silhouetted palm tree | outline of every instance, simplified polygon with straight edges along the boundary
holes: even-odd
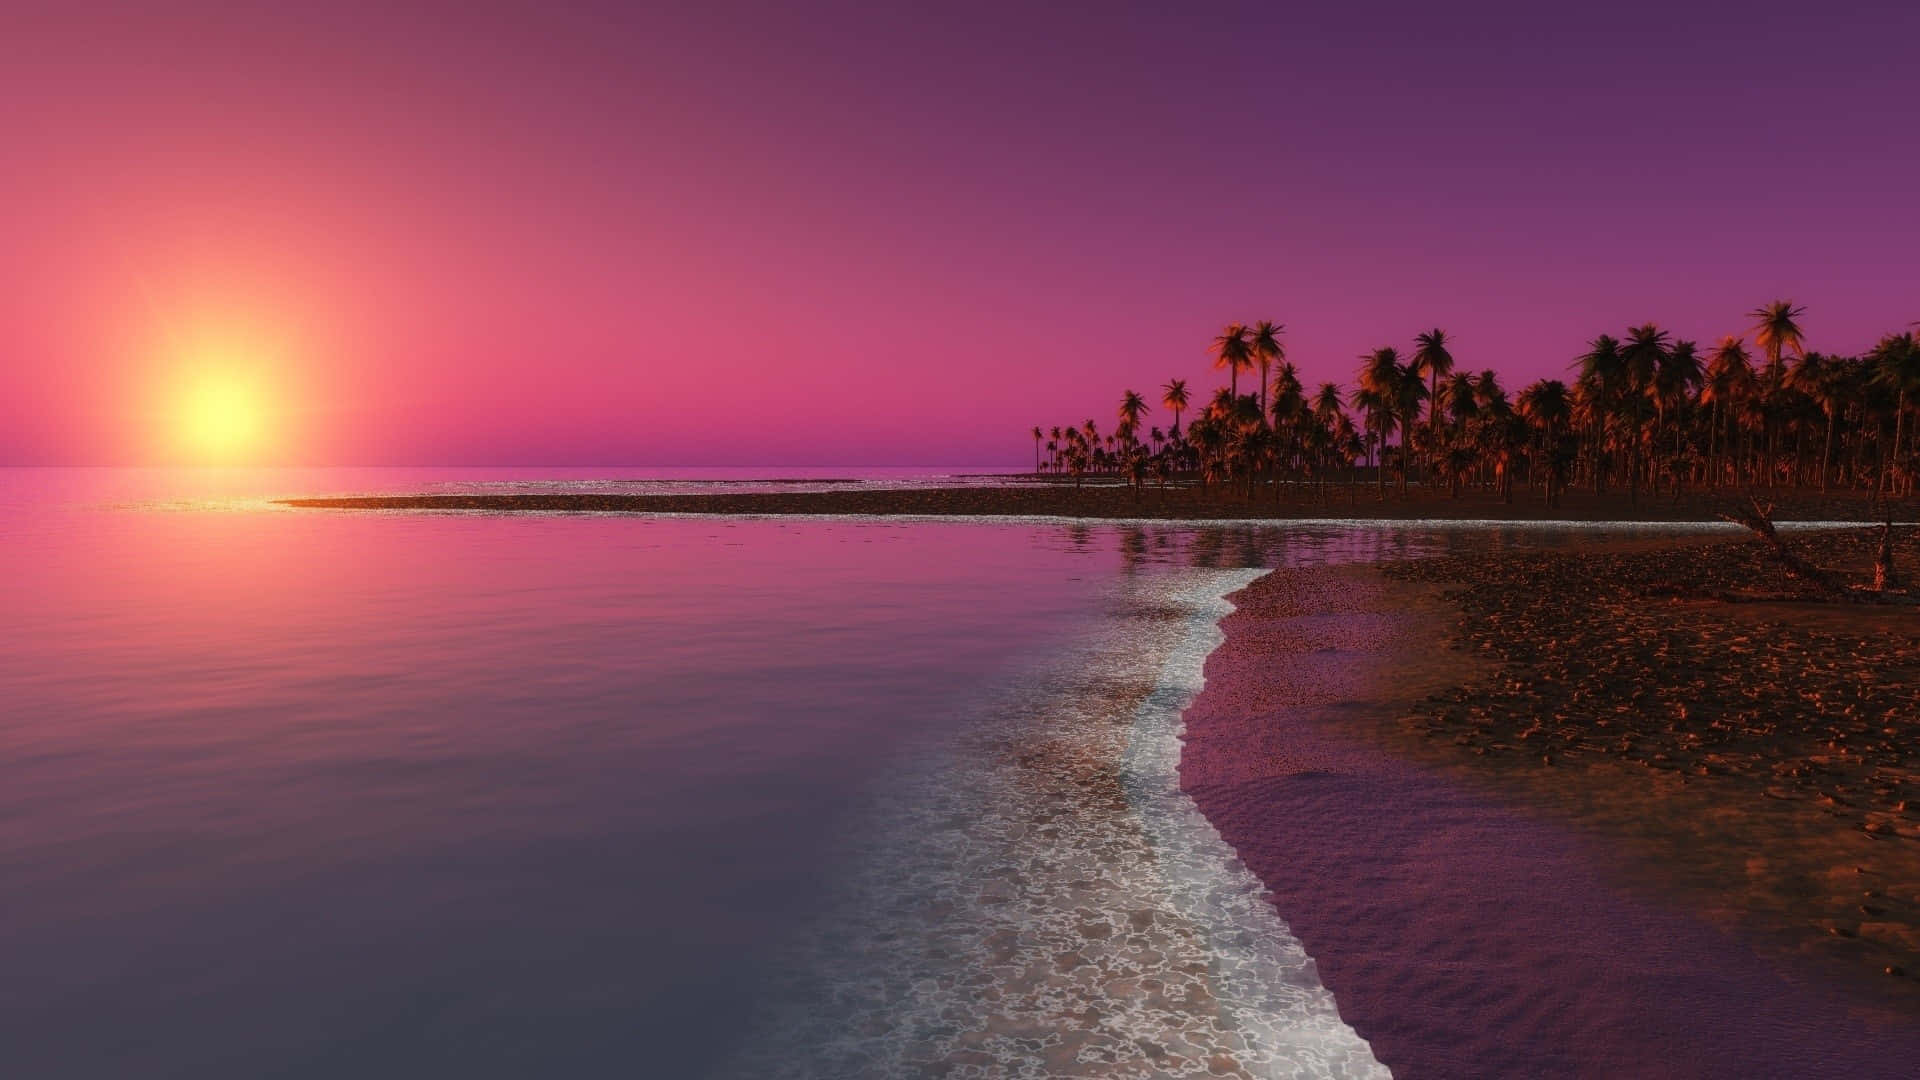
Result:
[[[1774,486],[1777,433],[1776,413],[1779,403],[1777,399],[1783,383],[1783,353],[1791,352],[1798,356],[1804,352],[1803,333],[1797,321],[1805,310],[1786,300],[1778,300],[1749,312],[1756,321],[1754,328],[1756,343],[1768,360],[1761,382],[1762,405],[1765,410],[1764,421],[1765,469],[1768,488]]]
[[[1727,334],[1718,344],[1708,360],[1701,393],[1702,402],[1711,406],[1712,414],[1709,433],[1708,468],[1709,486],[1717,486],[1719,481],[1717,447],[1719,435],[1725,428],[1723,421],[1731,421],[1743,404],[1752,398],[1757,386],[1744,339]],[[1735,457],[1735,478],[1737,484],[1739,471],[1739,449],[1729,446],[1729,452]]]
[[[1394,347],[1383,347],[1361,356],[1363,362],[1356,379],[1357,385],[1352,401],[1354,407],[1362,412],[1371,438],[1370,463],[1377,464],[1379,497],[1384,502],[1386,472],[1385,459],[1386,441],[1395,429],[1396,417],[1402,398],[1402,388],[1407,379],[1407,373]]]
[[[1910,402],[1920,396],[1920,345],[1911,331],[1884,336],[1869,355],[1875,367],[1874,380],[1894,392],[1896,397],[1894,442],[1887,468],[1883,469],[1879,490],[1886,491],[1894,474],[1903,472],[1905,416]]]
[[[1424,374],[1428,380],[1429,418],[1429,434],[1435,453],[1439,454],[1441,398],[1439,382],[1453,372],[1454,360],[1447,347],[1447,338],[1444,330],[1437,328],[1415,336],[1416,347],[1409,365],[1416,374]]]
[[[1338,384],[1330,381],[1321,384],[1313,398],[1311,408],[1316,428],[1325,435],[1324,443],[1329,459],[1326,463],[1329,467],[1338,459],[1352,430],[1351,423],[1345,415],[1342,406],[1342,394]],[[1347,467],[1351,469],[1351,457],[1347,461]]]
[[[1786,374],[1784,384],[1788,389],[1798,392],[1820,407],[1826,421],[1820,470],[1820,490],[1828,491],[1838,412],[1845,374],[1843,362],[1818,352],[1806,352]]]
[[[1587,426],[1590,478],[1596,495],[1605,490],[1604,434],[1625,377],[1625,364],[1618,341],[1609,335],[1602,334],[1589,343],[1589,351],[1578,358],[1575,365],[1578,371],[1573,398],[1576,417]]]
[[[1230,393],[1237,399],[1237,376],[1241,369],[1250,366],[1253,359],[1248,328],[1242,324],[1235,323],[1227,326],[1223,332],[1214,339],[1211,348],[1211,354],[1214,358],[1216,367],[1230,371]]]
[[[1658,358],[1656,371],[1648,392],[1655,406],[1654,457],[1660,452],[1661,434],[1670,425],[1674,433],[1673,452],[1668,464],[1676,498],[1681,491],[1686,453],[1685,432],[1678,419],[1688,406],[1702,379],[1703,370],[1695,342],[1683,339],[1675,342]],[[1649,479],[1657,491],[1657,474]]]
[[[1171,431],[1175,436],[1180,433],[1180,417],[1189,405],[1189,396],[1185,379],[1172,379],[1163,386],[1163,405],[1171,412],[1173,419]]]
[[[1027,432],[1035,440],[1036,472],[1126,475],[1139,487],[1147,474],[1166,480],[1196,471],[1204,487],[1229,479],[1228,489],[1251,495],[1265,482],[1282,498],[1288,490],[1323,489],[1334,467],[1369,462],[1384,500],[1389,469],[1398,468],[1404,493],[1414,460],[1431,462],[1430,484],[1444,474],[1456,496],[1467,483],[1509,497],[1516,482],[1539,487],[1551,505],[1573,484],[1590,482],[1596,494],[1623,478],[1632,494],[1670,478],[1677,498],[1689,483],[1783,483],[1865,491],[1910,490],[1917,474],[1908,423],[1920,398],[1920,360],[1911,332],[1888,336],[1864,359],[1805,352],[1796,307],[1784,302],[1758,309],[1769,365],[1757,373],[1743,339],[1728,335],[1702,360],[1699,349],[1650,323],[1631,328],[1618,340],[1602,333],[1576,361],[1577,379],[1534,382],[1510,406],[1494,372],[1455,372],[1443,331],[1422,333],[1409,357],[1390,347],[1365,353],[1351,399],[1358,423],[1342,410],[1341,387],[1328,382],[1309,398],[1295,365],[1256,340],[1279,337],[1278,325],[1232,326],[1213,340],[1212,354],[1233,377],[1186,423],[1193,401],[1186,380],[1172,379],[1160,389],[1174,425],[1164,440],[1157,429],[1143,442],[1147,397],[1127,390],[1114,434],[1103,437],[1096,424]],[[1259,393],[1238,394],[1237,371],[1263,361]],[[1362,481],[1350,470],[1350,491]],[[1431,402],[1420,425],[1422,399]]]
[[[1268,406],[1267,389],[1271,365],[1285,359],[1285,350],[1279,339],[1284,332],[1284,326],[1264,320],[1257,323],[1250,333],[1249,350],[1252,357],[1259,364],[1261,375],[1261,394],[1259,404],[1262,415],[1266,415]]]
[[[1518,411],[1537,432],[1537,443],[1549,466],[1545,484],[1546,500],[1550,506],[1558,506],[1559,491],[1565,487],[1565,458],[1561,451],[1562,433],[1568,430],[1572,417],[1571,401],[1566,385],[1559,380],[1539,380],[1522,390],[1517,400]]]

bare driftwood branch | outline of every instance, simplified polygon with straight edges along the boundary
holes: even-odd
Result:
[[[1808,582],[1830,596],[1845,597],[1849,592],[1825,573],[1792,552],[1777,532],[1772,519],[1773,503],[1763,505],[1755,497],[1752,501],[1752,514],[1735,515],[1719,514],[1722,519],[1742,525],[1767,545],[1791,576]]]

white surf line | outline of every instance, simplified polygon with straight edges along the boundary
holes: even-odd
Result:
[[[1205,658],[1225,640],[1217,622],[1234,609],[1224,596],[1267,573],[1263,569],[1208,572],[1170,598],[1187,610],[1185,633],[1164,663],[1155,688],[1138,708],[1122,766],[1122,784],[1148,838],[1173,905],[1209,942],[1216,997],[1247,1045],[1236,1057],[1252,1076],[1299,1078],[1376,1078],[1392,1076],[1359,1035],[1340,1018],[1334,996],[1319,981],[1314,963],[1266,898],[1265,886],[1239,859],[1180,786],[1178,771],[1184,710],[1203,687]]]

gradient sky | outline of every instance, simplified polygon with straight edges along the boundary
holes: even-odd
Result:
[[[164,5],[170,12],[8,6],[1,15],[0,463],[146,463],[176,458],[180,383],[206,368],[240,375],[269,406],[262,460],[352,464],[1016,463],[1030,459],[1029,425],[1111,419],[1120,392],[1183,376],[1210,388],[1204,345],[1226,320],[1278,318],[1307,381],[1351,378],[1359,351],[1444,325],[1461,363],[1522,380],[1559,373],[1592,335],[1650,319],[1702,340],[1745,328],[1744,311],[1780,296],[1804,303],[1811,346],[1846,353],[1920,317],[1920,138],[1915,119],[1920,6],[1887,3],[1433,4],[969,5],[717,3],[641,12],[619,6]]]

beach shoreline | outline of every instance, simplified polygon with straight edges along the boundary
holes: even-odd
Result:
[[[1186,487],[1133,491],[1123,487],[1033,483],[1011,486],[666,494],[553,493],[352,495],[285,498],[276,504],[301,509],[531,513],[607,513],[766,516],[984,517],[1245,522],[1252,521],[1352,521],[1357,520],[1530,523],[1575,522],[1722,523],[1722,515],[1750,511],[1753,499],[1743,492],[1692,492],[1682,497],[1568,492],[1557,507],[1523,495],[1510,502],[1479,492],[1453,497],[1437,492],[1377,499],[1371,492],[1305,488],[1252,497]],[[1758,494],[1780,522],[1876,523],[1885,519],[1882,505],[1857,494]],[[1895,500],[1889,509],[1896,522],[1920,522],[1920,500]]]
[[[1273,571],[1231,598],[1237,609],[1221,623],[1227,640],[1207,661],[1207,687],[1187,711],[1182,786],[1268,890],[1280,915],[1313,956],[1348,1021],[1396,1074],[1427,1076],[1636,1075],[1640,1076],[1899,1075],[1920,1050],[1911,982],[1782,947],[1809,934],[1753,932],[1777,912],[1745,917],[1754,898],[1708,878],[1662,887],[1672,861],[1741,842],[1750,834],[1708,829],[1658,845],[1627,833],[1670,810],[1738,817],[1742,803],[1724,796],[1701,802],[1706,785],[1666,783],[1692,803],[1645,784],[1609,806],[1644,802],[1633,822],[1572,797],[1551,798],[1555,785],[1593,793],[1620,781],[1614,773],[1533,766],[1531,778],[1517,777],[1519,755],[1475,754],[1475,746],[1432,736],[1419,720],[1459,692],[1512,678],[1497,649],[1462,651],[1460,604],[1442,561],[1425,561],[1433,572],[1389,575],[1373,567]],[[1549,560],[1601,557],[1558,552],[1514,555]],[[1685,546],[1699,560],[1728,545],[1694,545]],[[1717,865],[1744,853],[1720,851]]]
[[[1260,885],[1234,858],[1179,787],[1177,729],[1230,606],[1224,598],[1263,571],[1217,567],[1116,582],[1103,617],[1067,648],[1067,661],[1017,679],[936,757],[939,769],[905,768],[875,792],[849,842],[862,856],[845,863],[832,915],[806,928],[769,980],[776,992],[749,1021],[746,1042],[719,1075],[762,1078],[946,1076],[1128,1078],[1202,1075],[1253,1080],[1302,1074],[1356,1080],[1386,1075],[1316,978],[1312,961],[1266,903]]]

